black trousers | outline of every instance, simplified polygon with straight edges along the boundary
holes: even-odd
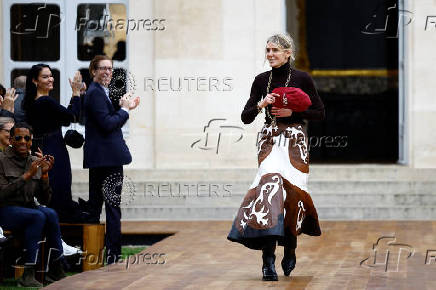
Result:
[[[105,239],[107,264],[111,264],[115,262],[120,258],[121,252],[121,211],[120,206],[123,176],[123,166],[116,166],[114,167],[107,167],[89,168],[89,206],[92,216],[99,218],[102,210],[103,201],[105,202],[106,220],[106,234]]]

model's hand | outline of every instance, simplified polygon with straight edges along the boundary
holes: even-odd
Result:
[[[271,110],[271,114],[272,114],[277,117],[281,118],[286,117],[290,117],[292,114],[292,110],[290,109],[280,109],[276,107],[272,107]]]
[[[14,103],[15,101],[18,97],[14,88],[9,88],[11,89],[7,89],[3,100],[2,105],[4,109],[14,113]]]
[[[281,95],[274,93],[270,93],[272,94],[267,94],[267,95],[262,101],[259,105],[261,108],[264,108],[270,104],[274,103],[275,99],[275,97],[279,97]]]
[[[72,81],[69,77],[69,82],[73,92],[72,96],[80,96],[82,85],[83,87],[82,77],[79,71],[76,71]]]
[[[286,117],[290,117],[292,114],[292,110],[290,109],[280,109],[276,107],[272,107],[271,110],[271,114],[272,114],[277,117],[281,118]]]

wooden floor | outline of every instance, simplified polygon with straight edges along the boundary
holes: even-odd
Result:
[[[176,233],[144,250],[149,254],[164,254],[159,258],[148,260],[151,256],[146,255],[139,257],[140,264],[130,265],[126,270],[126,264],[115,265],[79,274],[50,285],[47,289],[260,289],[268,287],[282,289],[436,289],[436,222],[426,221],[412,221],[334,222],[330,221],[321,223],[323,233],[321,237],[300,236],[298,240],[297,257],[297,265],[290,277],[284,277],[280,265],[282,254],[282,248],[278,247],[276,265],[279,276],[279,282],[261,282],[261,252],[250,250],[236,243],[229,242],[226,238],[232,222],[213,222],[124,222],[122,228],[123,233]],[[147,257],[146,261],[159,264],[146,264],[141,257]],[[377,258],[374,264],[375,254]]]

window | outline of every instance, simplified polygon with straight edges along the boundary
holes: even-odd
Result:
[[[80,70],[84,80],[88,85],[90,81],[88,70],[90,60],[97,54],[104,54],[114,59],[114,79],[111,85],[111,98],[114,104],[118,104],[118,100],[128,89],[128,74],[126,69],[128,64],[127,43],[127,36],[125,22],[127,18],[127,0],[93,0],[89,1],[75,0],[45,0],[40,3],[31,3],[27,0],[2,0],[4,20],[2,45],[4,53],[3,57],[5,86],[12,86],[15,77],[25,74],[32,65],[42,63],[50,65],[55,81],[51,96],[67,107],[71,97],[71,90],[68,79],[74,76],[75,71]],[[127,134],[127,126],[123,126],[123,132]],[[84,132],[83,128],[79,126],[78,130]]]
[[[13,4],[10,9],[10,36],[11,44],[10,51],[11,59],[15,61],[55,61],[60,59],[60,6],[53,4]]]
[[[126,34],[124,29],[119,29],[126,19],[126,10],[124,5],[120,4],[81,4],[77,6],[77,19],[76,23],[77,37],[77,56],[79,60],[89,61],[96,55],[106,55],[115,60],[121,61],[126,59]]]

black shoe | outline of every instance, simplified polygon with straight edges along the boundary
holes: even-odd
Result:
[[[61,259],[59,259],[55,261],[49,266],[49,270],[45,276],[45,281],[51,283],[58,281],[66,277],[66,275],[63,268],[63,264]]]
[[[275,255],[271,255],[273,256],[263,256],[263,263],[262,270],[263,276],[262,280],[265,281],[278,281],[278,277],[277,273],[275,269]]]
[[[23,276],[18,279],[17,283],[19,287],[39,287],[37,288],[43,287],[43,284],[36,280],[35,277],[35,271],[34,267],[28,266],[27,265],[24,269]]]
[[[281,265],[285,276],[289,276],[292,271],[295,267],[296,263],[296,256],[294,251],[293,253],[284,256],[281,262]]]
[[[78,201],[79,208],[83,211],[89,212],[90,211],[90,207],[88,203],[88,201],[86,201],[81,198],[79,198]]]

